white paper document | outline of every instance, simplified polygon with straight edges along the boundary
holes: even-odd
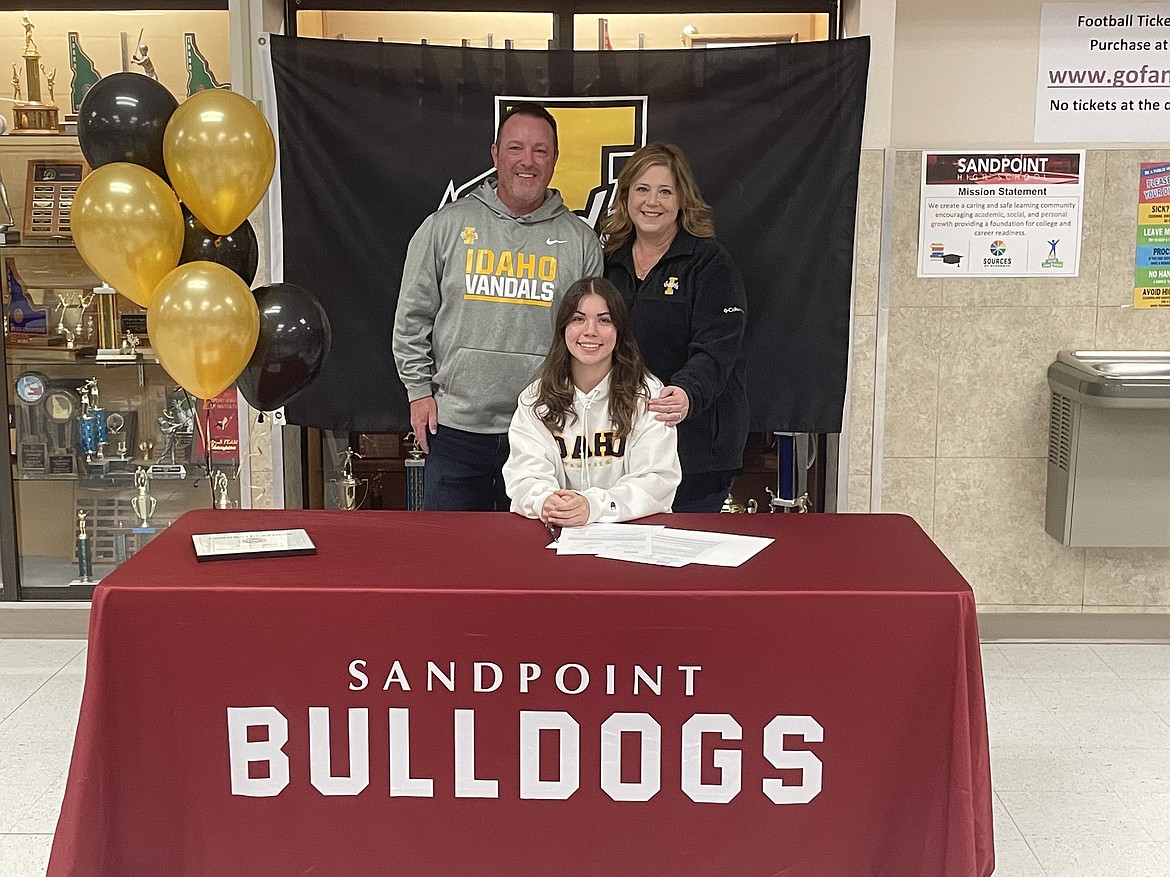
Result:
[[[567,528],[562,532],[558,545],[558,554],[592,554],[604,558],[678,567],[691,563],[735,567],[745,562],[774,540],[770,538],[630,524],[593,524],[578,528]]]
[[[248,531],[191,535],[198,561],[235,557],[256,557],[287,556],[317,553],[315,546],[305,529],[291,529],[270,531]]]
[[[579,554],[596,555],[607,550],[631,551],[635,553],[646,554],[651,550],[649,541],[651,532],[665,530],[664,526],[623,524],[617,523],[594,523],[579,527],[567,527],[562,530],[556,544],[558,554]]]

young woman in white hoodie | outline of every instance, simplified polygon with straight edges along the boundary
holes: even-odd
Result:
[[[663,386],[645,367],[629,326],[627,310],[618,290],[605,278],[591,277],[578,280],[566,293],[557,311],[553,342],[537,377],[521,394],[509,428],[510,455],[502,471],[512,511],[559,527],[628,520],[669,510],[681,478],[676,431],[647,410],[649,400],[656,397]]]

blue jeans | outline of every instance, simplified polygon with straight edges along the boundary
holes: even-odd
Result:
[[[436,434],[429,437],[429,450],[424,468],[424,486],[423,509],[434,511],[509,511],[510,503],[505,491],[502,470],[509,454],[507,434],[476,434],[440,425]]]

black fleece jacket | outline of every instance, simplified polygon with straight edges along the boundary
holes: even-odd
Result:
[[[679,452],[684,479],[696,473],[739,470],[749,427],[743,342],[747,316],[744,283],[725,248],[713,238],[699,238],[680,229],[670,247],[644,280],[639,281],[634,270],[631,242],[606,255],[605,276],[618,288],[629,307],[634,334],[648,367],[664,384],[678,386],[688,394],[690,406],[687,418],[678,426]]]

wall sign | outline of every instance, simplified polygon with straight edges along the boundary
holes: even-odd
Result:
[[[918,276],[953,276],[994,275],[1007,277],[1078,275],[1084,185],[1083,181],[1084,151],[1053,152],[964,151],[923,154],[920,213]]]

